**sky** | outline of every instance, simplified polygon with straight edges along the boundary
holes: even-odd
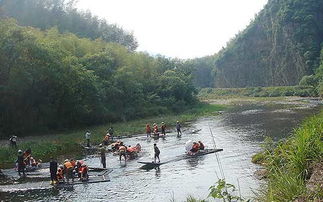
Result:
[[[139,44],[137,51],[143,51],[153,55],[160,54],[169,57],[185,59],[200,57],[214,54],[226,46],[226,43],[247,26],[255,16],[264,6],[268,0],[79,0],[77,7],[82,10],[88,10],[101,18],[105,18],[109,23],[116,24],[124,29],[133,33]]]

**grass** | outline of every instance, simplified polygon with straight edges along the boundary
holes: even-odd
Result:
[[[109,127],[113,126],[115,136],[126,136],[146,133],[145,132],[145,126],[147,123],[151,124],[156,123],[160,125],[162,121],[167,125],[167,129],[174,129],[177,120],[181,122],[185,127],[185,123],[196,119],[201,116],[216,115],[218,111],[224,110],[226,106],[220,105],[214,105],[205,103],[201,103],[180,114],[163,115],[142,119],[125,122],[120,122],[87,128],[91,131],[91,141],[93,144],[97,144],[101,143],[106,132]],[[24,150],[31,147],[33,155],[36,159],[41,159],[44,161],[48,161],[51,156],[56,157],[62,155],[80,155],[80,151],[82,150],[81,145],[85,142],[84,135],[86,129],[79,129],[81,130],[70,131],[59,134],[54,134],[42,137],[36,136],[30,140],[20,143],[18,142],[19,149]],[[8,167],[13,167],[13,164],[17,157],[17,149],[3,146],[0,149],[0,164],[1,168]]]
[[[199,97],[205,99],[214,99],[222,96],[239,97],[275,97],[292,96],[309,97],[314,96],[318,96],[318,95],[315,88],[307,86],[278,86],[276,87],[260,87],[238,88],[207,88],[201,89],[199,93]]]
[[[253,161],[263,164],[268,171],[268,188],[261,190],[260,201],[293,201],[299,197],[304,197],[309,200],[314,200],[313,196],[322,196],[323,193],[311,193],[306,190],[306,181],[310,176],[312,163],[323,161],[323,110],[320,114],[308,119],[302,125],[302,126],[294,131],[294,135],[285,141],[279,143],[274,147],[269,146],[266,150],[259,154],[257,154],[253,157]],[[322,190],[318,192],[323,192]]]

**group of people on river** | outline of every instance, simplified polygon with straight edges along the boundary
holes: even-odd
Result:
[[[185,146],[187,151],[187,154],[190,155],[194,155],[200,151],[204,150],[205,148],[204,144],[200,141],[196,142],[192,142],[190,139],[189,141],[187,141]]]
[[[21,175],[26,176],[25,172],[27,171],[25,170],[31,171],[41,167],[42,160],[41,159],[37,160],[32,156],[32,153],[30,148],[29,147],[26,151],[18,150],[18,156],[16,162],[16,168],[20,177]]]
[[[63,164],[59,165],[58,165],[57,161],[55,161],[51,156],[50,164],[50,168],[51,184],[56,184],[60,182],[61,182],[65,183],[65,179],[68,184],[70,179],[74,182],[74,178],[78,178],[80,181],[84,181],[89,179],[88,171],[89,169],[88,167],[83,160],[77,160],[77,161],[73,159],[69,160],[70,159],[66,159]]]
[[[147,123],[146,126],[146,132],[147,138],[152,136],[153,134],[153,137],[161,137],[159,136],[165,137],[166,135],[166,125],[163,121],[161,124],[160,131],[157,124],[158,123],[154,123],[153,126],[153,128],[151,128],[150,124]],[[181,125],[179,121],[176,122],[176,127],[177,135],[180,136],[182,134],[181,129]],[[160,132],[162,133],[160,135],[159,131]]]
[[[110,127],[107,131],[104,137],[103,138],[102,143],[103,145],[107,145],[113,141],[113,137],[114,131],[113,127]],[[90,130],[87,130],[85,134],[86,146],[87,148],[91,147],[91,134]]]
[[[124,144],[122,141],[118,140],[118,141],[111,143],[111,151],[114,152],[115,155],[119,155],[119,159],[121,163],[122,158],[123,156],[124,161],[127,161],[127,159],[133,159],[137,157],[139,152],[141,151],[141,146],[139,143],[134,146],[129,145],[129,146],[124,145]],[[103,168],[106,168],[106,151],[107,153],[105,146],[102,144],[99,145],[99,150],[101,161]]]
[[[74,183],[74,178],[78,177],[81,180],[87,180],[89,176],[88,173],[89,168],[84,161],[80,160],[77,161],[72,159],[66,159],[63,164],[59,165],[52,157],[50,163],[50,167],[51,184],[55,184],[61,181],[69,183],[70,178]],[[111,150],[115,154],[119,156],[119,161],[121,162],[123,158],[125,162],[129,159],[133,159],[137,157],[139,152],[141,151],[141,146],[139,143],[132,147],[131,145],[127,146],[121,141],[113,141],[113,137],[114,133],[113,127],[110,127],[104,137],[102,142],[99,146],[99,152],[101,159],[102,168],[106,168],[106,146],[111,146]],[[26,166],[28,165],[36,167],[39,167],[41,160],[37,162],[31,155],[31,149],[27,149],[26,152],[18,151],[17,165],[19,175],[23,174],[25,177]],[[166,125],[163,121],[159,130],[158,126],[155,122],[153,126],[152,130],[149,124],[146,124],[146,131],[147,137],[155,136],[159,136],[159,132],[161,132],[162,137],[166,135]],[[200,141],[194,142],[189,152],[194,153],[204,149],[204,144]],[[155,142],[153,146],[154,152],[154,163],[160,163],[160,150]],[[91,146],[90,144],[91,134],[88,129],[85,134],[86,144],[87,148]],[[176,131],[178,136],[182,134],[180,121],[176,121]],[[14,142],[17,139],[13,139]]]
[[[146,132],[147,138],[152,136],[153,134],[153,137],[157,137],[156,138],[160,136],[160,133],[158,132],[162,132],[161,133],[164,138],[166,135],[166,125],[163,121],[160,128],[162,130],[160,131],[159,129],[157,123],[155,123],[153,124],[153,128],[151,128],[150,124],[147,123],[146,126]]]

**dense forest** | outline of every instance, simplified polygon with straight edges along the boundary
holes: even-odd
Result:
[[[100,38],[105,41],[118,43],[125,46],[130,50],[135,50],[138,45],[136,40],[132,34],[127,32],[116,25],[110,24],[105,20],[93,15],[89,12],[84,12],[77,10],[76,5],[77,1],[73,0],[2,0],[0,3],[0,16],[11,17],[17,19],[19,25],[36,27],[45,30],[55,26],[61,32],[70,32],[80,37],[84,37],[92,39]]]
[[[261,12],[257,15],[252,23],[247,28],[228,43],[226,47],[217,54],[218,59],[215,61],[217,74],[215,81],[215,87],[240,87],[263,86],[292,85],[297,85],[302,79],[305,76],[313,75],[319,71],[318,68],[320,64],[320,53],[322,48],[323,36],[323,0],[287,0],[283,1],[279,0],[269,0],[267,4]],[[317,83],[318,78],[311,78],[305,77],[306,81],[315,79]]]
[[[2,15],[0,25],[0,133],[2,137],[14,134],[22,135],[53,130],[71,128],[137,118],[182,111],[196,102],[196,90],[192,82],[191,69],[186,67],[185,61],[167,58],[162,56],[153,57],[143,53],[134,52],[129,46],[116,41],[94,36],[87,36],[87,30],[80,29],[85,32],[70,33],[74,30],[64,30],[61,23],[65,24],[65,19],[55,22],[51,28],[33,25],[38,28],[21,26],[22,22]],[[79,13],[79,19],[86,20],[85,24],[93,18],[85,19],[83,14]],[[45,23],[45,16],[38,24]],[[56,0],[43,2],[61,2]],[[31,4],[28,6],[40,6],[37,4]],[[53,12],[46,7],[46,12]],[[36,11],[34,18],[37,18]],[[42,18],[39,13],[38,18]]]
[[[2,0],[0,6],[0,136],[7,136],[11,134],[25,134],[84,126],[157,115],[162,113],[179,112],[197,102],[196,96],[197,92],[196,88],[215,87],[238,87],[292,85],[314,86],[323,96],[323,11],[323,2],[319,0],[302,1],[298,0],[271,0],[247,28],[228,43],[227,47],[214,55],[188,60],[173,59],[162,56],[152,56],[134,51],[138,44],[133,35],[123,29],[87,12],[80,11],[76,9],[74,0]]]

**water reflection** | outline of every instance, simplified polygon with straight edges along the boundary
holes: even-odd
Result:
[[[158,179],[161,175],[161,170],[159,166],[153,169],[155,169],[155,175]]]
[[[250,162],[251,156],[260,150],[259,146],[267,135],[277,140],[286,137],[301,120],[317,111],[317,108],[289,109],[281,105],[269,106],[259,105],[237,107],[219,117],[203,118],[191,124],[193,129],[202,129],[196,134],[184,133],[180,138],[174,133],[169,133],[165,139],[148,139],[144,136],[124,139],[125,144],[134,145],[140,142],[143,152],[138,160],[119,163],[119,156],[107,155],[107,167],[114,169],[110,176],[111,182],[74,186],[59,190],[55,189],[30,191],[16,194],[0,192],[0,200],[12,200],[16,201],[35,200],[61,201],[67,199],[73,201],[95,200],[100,201],[169,201],[173,198],[177,201],[184,201],[189,194],[205,199],[208,194],[208,188],[216,182],[221,173],[217,160],[221,163],[226,180],[230,183],[236,185],[239,179],[242,196],[252,196],[252,190],[259,188],[259,181],[252,175],[258,167]],[[153,161],[153,144],[156,143],[161,151],[161,163],[174,159],[185,152],[184,144],[189,140],[197,141],[201,140],[209,148],[214,147],[210,129],[212,130],[215,142],[218,148],[223,148],[223,152],[218,152],[218,158],[213,154],[177,161],[173,161],[155,168],[143,170],[138,168],[142,167],[136,161]],[[100,167],[100,157],[92,156],[86,159],[87,163],[93,167]]]

